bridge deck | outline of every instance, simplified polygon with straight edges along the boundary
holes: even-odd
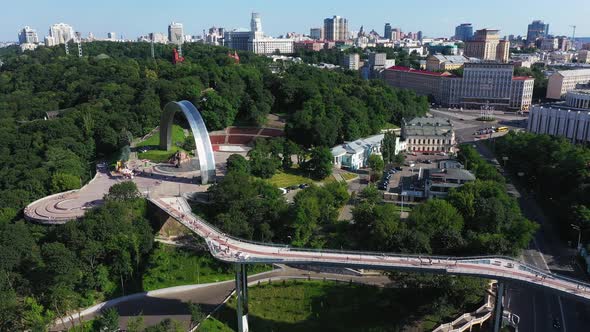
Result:
[[[404,255],[397,254],[291,248],[285,245],[264,244],[247,241],[227,235],[192,213],[190,206],[183,198],[170,197],[149,199],[153,203],[194,232],[206,240],[212,255],[219,260],[234,263],[296,263],[349,266],[370,269],[412,270],[416,271],[460,275],[464,275],[521,282],[551,290],[581,299],[590,300],[590,284],[543,271],[537,268],[508,257],[496,256],[468,257],[455,257]]]

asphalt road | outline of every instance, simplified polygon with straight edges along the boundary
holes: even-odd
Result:
[[[143,316],[145,327],[154,325],[167,318],[175,319],[181,323],[184,328],[188,329],[190,322],[190,313],[187,306],[188,301],[199,304],[204,312],[208,313],[224,302],[226,298],[235,288],[235,280],[230,280],[203,287],[164,295],[152,296],[145,295],[138,298],[128,300],[115,306],[120,316],[119,323],[121,329],[126,329],[129,320],[139,315]],[[343,269],[326,269],[321,272],[301,269],[285,266],[281,268],[262,274],[248,277],[248,282],[266,281],[270,278],[280,278],[289,279],[306,278],[335,280],[345,282],[353,282],[384,287],[392,285],[392,281],[385,275],[356,276],[336,273]],[[49,331],[60,331],[66,328],[71,328],[71,324],[59,324],[52,327]],[[85,316],[84,320],[89,320],[94,318],[98,315]]]
[[[510,284],[508,288],[504,304],[505,309],[521,317],[518,326],[520,331],[568,331],[572,332],[583,331],[590,331],[590,305],[567,298],[562,298],[550,292],[517,284]],[[530,195],[521,190],[521,197],[519,203],[524,214],[527,218],[538,223],[540,227],[528,249],[523,252],[522,258],[525,262],[555,273],[581,278],[585,277],[583,273],[575,269],[572,263],[575,251],[562,242],[557,233],[546,219],[542,211]],[[476,142],[477,149],[486,159],[493,159],[494,155],[480,142]],[[553,319],[559,319],[561,328],[553,328]]]

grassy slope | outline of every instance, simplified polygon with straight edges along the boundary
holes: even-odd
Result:
[[[154,162],[163,162],[168,160],[176,151],[181,150],[181,148],[177,146],[177,143],[182,144],[185,139],[183,128],[178,125],[173,125],[172,134],[172,143],[171,150],[167,151],[159,150],[160,139],[159,132],[157,132],[153,135],[144,141],[137,144],[136,147],[148,147],[151,149],[149,151],[142,153],[138,153],[138,159],[148,159]]]
[[[194,251],[190,250],[158,243],[150,256],[147,269],[143,275],[143,289],[147,291],[163,288],[183,285],[215,282],[227,280],[234,278],[234,272],[232,266],[216,260],[208,253]],[[251,265],[250,273],[257,273],[270,270],[272,268],[267,265]]]
[[[406,326],[416,326],[426,331],[442,321],[440,317],[426,314],[433,311],[430,304],[435,302],[436,295],[432,290],[410,289],[384,289],[368,286],[316,281],[286,281],[249,288],[249,323],[252,331],[308,331],[397,331]],[[216,318],[235,329],[235,297],[216,314]],[[445,312],[444,314],[452,317],[461,313]]]

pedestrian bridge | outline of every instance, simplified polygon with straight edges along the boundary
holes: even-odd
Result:
[[[549,290],[582,300],[590,300],[590,284],[574,279],[550,273],[509,257],[499,256],[457,257],[409,255],[386,253],[318,249],[295,248],[284,245],[252,242],[227,235],[194,214],[185,199],[180,197],[168,197],[166,198],[148,198],[151,202],[205,240],[211,253],[215,258],[229,263],[246,264],[262,263],[334,265],[367,269],[408,271],[470,276],[522,283]]]

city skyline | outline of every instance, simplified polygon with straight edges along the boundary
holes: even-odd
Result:
[[[31,3],[12,3],[10,14],[0,19],[0,41],[16,41],[18,33],[25,25],[37,30],[40,38],[46,35],[50,25],[61,22],[68,23],[84,35],[93,32],[96,37],[106,37],[108,32],[114,32],[126,39],[133,39],[151,32],[165,32],[171,21],[183,23],[185,34],[198,35],[211,26],[220,26],[228,29],[248,27],[251,12],[260,12],[264,21],[264,32],[275,37],[290,32],[309,34],[309,28],[323,27],[323,19],[337,15],[348,19],[350,31],[357,31],[363,24],[365,31],[375,30],[382,35],[385,23],[391,23],[392,28],[400,28],[404,31],[423,31],[428,37],[448,37],[453,35],[455,27],[461,23],[471,22],[475,29],[488,28],[499,29],[501,35],[519,35],[526,36],[528,24],[535,20],[542,20],[550,24],[549,34],[571,36],[572,30],[570,25],[577,25],[576,37],[590,37],[590,26],[583,16],[584,11],[575,11],[566,17],[557,14],[551,5],[543,6],[544,0],[534,2],[526,0],[518,3],[531,10],[505,10],[514,4],[506,0],[500,0],[490,4],[479,4],[475,9],[469,2],[461,0],[432,11],[420,11],[425,4],[407,3],[392,5],[389,1],[372,1],[359,8],[348,1],[340,1],[338,8],[332,3],[320,3],[303,0],[296,3],[278,4],[268,0],[257,0],[246,3],[235,3],[230,0],[222,0],[215,3],[197,4],[182,0],[177,2],[178,7],[159,7],[147,6],[144,2],[132,1],[121,3],[108,0],[88,6],[71,0],[66,0],[55,6],[36,0],[32,6],[45,15],[31,18]],[[417,21],[415,15],[400,15],[399,12],[414,12],[422,18]],[[574,0],[569,6],[584,5],[582,0]],[[392,7],[392,9],[375,11],[374,9]],[[221,11],[217,8],[228,8],[232,11]]]

